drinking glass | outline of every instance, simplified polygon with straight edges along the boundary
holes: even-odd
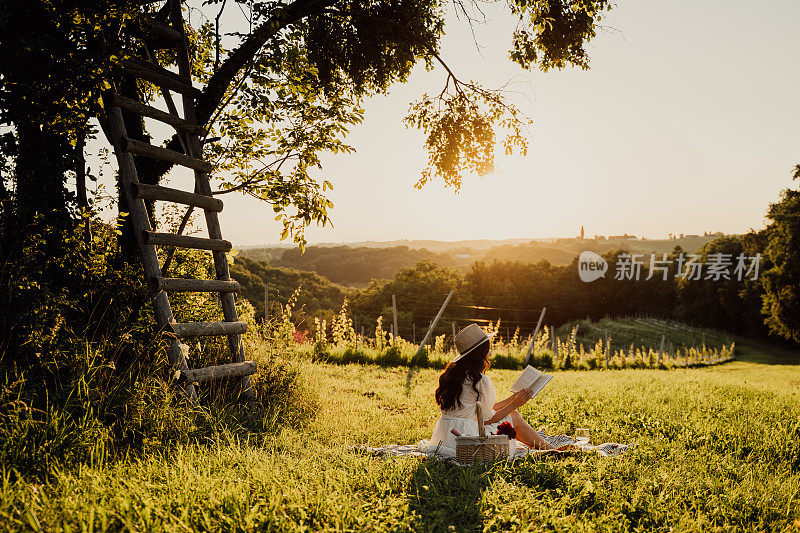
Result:
[[[575,439],[577,444],[581,446],[586,446],[589,442],[589,428],[575,428]]]

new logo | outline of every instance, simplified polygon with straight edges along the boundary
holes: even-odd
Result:
[[[608,269],[608,263],[603,257],[596,253],[591,251],[584,251],[579,255],[578,266],[579,278],[584,282],[591,282],[604,276]]]

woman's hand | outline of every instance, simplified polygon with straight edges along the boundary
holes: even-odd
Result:
[[[513,394],[513,401],[515,406],[519,407],[523,405],[529,401],[534,395],[532,390],[528,389],[524,389]]]
[[[494,407],[495,413],[491,418],[485,421],[485,424],[492,424],[498,422],[509,415],[519,407],[523,405],[532,398],[533,394],[530,390],[523,390],[513,394],[501,402],[496,403]]]

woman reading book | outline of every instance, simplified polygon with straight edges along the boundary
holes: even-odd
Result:
[[[545,441],[522,417],[517,409],[531,399],[534,393],[531,389],[523,389],[500,401],[496,400],[495,385],[485,373],[489,368],[490,338],[478,325],[473,323],[460,331],[455,338],[455,344],[458,354],[447,366],[439,379],[439,386],[435,393],[435,400],[442,413],[434,428],[432,438],[419,444],[428,451],[436,449],[444,455],[455,456],[456,433],[464,435],[477,435],[476,402],[481,402],[487,436],[496,433],[498,425],[504,422],[510,422],[516,432],[516,439],[530,448],[547,450],[556,449]]]

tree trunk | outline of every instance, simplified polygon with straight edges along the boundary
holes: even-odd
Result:
[[[12,222],[13,224],[13,204],[11,196],[6,187],[1,175],[0,177],[0,263],[6,264],[10,247],[10,236],[13,231]]]
[[[86,181],[85,142],[86,138],[85,134],[81,134],[77,143],[75,150],[76,195],[78,208],[82,211],[88,210],[89,206]],[[91,229],[91,218],[87,217],[82,221],[85,225],[83,232],[83,237],[86,244],[90,243],[92,238]]]
[[[70,220],[67,205],[67,199],[64,185],[65,173],[71,166],[71,158],[72,150],[62,136],[49,134],[38,125],[18,118],[15,123],[20,149],[16,162],[15,175],[15,215],[14,234],[24,235],[37,216],[42,217],[45,224],[65,228]]]
[[[78,141],[75,150],[75,163],[76,185],[76,191],[77,205],[79,209],[83,209],[88,208],[89,204],[86,186],[86,166],[84,150],[85,150],[85,135],[82,135]]]

